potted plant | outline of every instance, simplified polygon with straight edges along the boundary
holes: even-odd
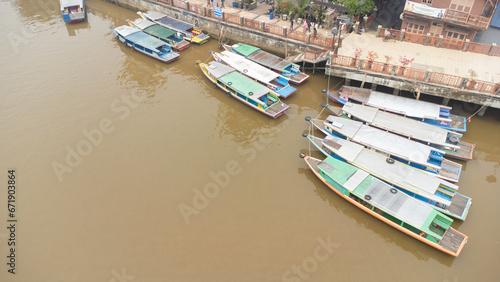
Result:
[[[400,74],[403,75],[404,75],[405,69],[408,66],[414,61],[414,58],[410,59],[405,56],[400,56],[400,61],[401,65],[402,65]]]
[[[372,51],[368,51],[368,53],[366,57],[367,57],[369,64],[369,69],[372,69],[373,63],[374,60],[378,58],[378,56],[376,52]]]
[[[355,48],[354,55],[355,60],[353,60],[353,66],[356,66],[356,63],[361,56],[362,54],[362,49],[360,48]]]

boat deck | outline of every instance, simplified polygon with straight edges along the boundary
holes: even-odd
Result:
[[[466,209],[470,206],[470,203],[471,199],[467,197],[457,193],[453,198],[450,206],[447,208],[450,213],[458,215],[462,215]],[[463,220],[465,220],[466,213],[462,219]]]
[[[341,116],[343,115],[343,111],[342,108],[338,107],[330,106],[331,105],[326,105],[326,109],[333,115],[337,116]]]
[[[273,115],[280,112],[289,107],[289,106],[283,103],[279,102],[274,104],[265,110],[267,112]]]
[[[461,131],[465,132],[466,128],[466,121],[464,117],[463,116],[451,115],[450,116],[451,122],[449,123],[449,127],[459,131]]]
[[[310,76],[302,72],[300,72],[294,75],[289,77],[291,81],[293,81],[299,84],[305,80]]]
[[[467,236],[451,228],[449,228],[446,232],[443,237],[439,243],[440,246],[454,253],[455,253],[457,257],[463,246],[467,241]]]
[[[449,154],[449,156],[460,159],[465,160],[470,160],[472,159],[473,151],[475,147],[475,145],[474,144],[462,141],[460,141],[459,145],[460,147],[455,153]]]

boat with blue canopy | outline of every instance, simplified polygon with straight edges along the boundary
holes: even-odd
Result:
[[[289,106],[281,102],[276,92],[240,73],[233,68],[223,64],[213,61],[207,64],[197,61],[204,75],[212,82],[221,89],[236,99],[250,107],[273,118],[277,118],[285,113],[289,108]]]
[[[313,126],[325,134],[334,136],[349,140],[364,146],[369,149],[386,155],[396,160],[407,164],[423,171],[429,174],[451,182],[458,182],[462,168],[461,164],[448,160],[443,157],[445,152],[436,148],[421,143],[377,128],[366,125],[361,122],[336,116],[330,115],[325,121],[306,117],[306,118]]]
[[[447,216],[381,181],[364,171],[346,163],[331,157],[327,157],[322,160],[310,157],[302,153],[300,155],[315,175],[327,186],[338,195],[363,211],[402,232],[440,251],[458,258],[469,237],[452,228],[453,220]]]
[[[139,15],[145,19],[152,21],[160,25],[178,32],[183,36],[185,40],[198,44],[202,44],[207,42],[210,37],[204,34],[201,28],[177,19],[169,17],[164,14],[152,11],[149,11],[144,13],[138,12]]]
[[[83,0],[60,0],[60,6],[62,14],[63,19],[65,22],[76,23],[74,22],[79,22],[85,19],[85,15],[86,11],[85,6],[85,1]]]
[[[186,41],[179,33],[175,31],[159,25],[151,21],[140,18],[129,22],[129,25],[140,29],[144,32],[155,37],[164,41],[171,45],[173,49],[179,52],[184,50],[188,48],[191,42]]]
[[[471,198],[458,193],[458,186],[442,179],[437,178],[428,174],[420,170],[395,160],[384,155],[367,149],[363,146],[350,141],[329,135],[323,139],[304,133],[303,136],[307,137],[311,143],[325,155],[335,157],[356,167],[382,180],[423,203],[443,213],[464,221],[468,214],[472,202]]]
[[[220,53],[210,51],[216,61],[224,63],[234,68],[241,73],[265,85],[278,93],[281,98],[286,98],[293,94],[297,89],[289,85],[289,79],[272,71],[269,69],[249,60],[242,56],[228,51],[224,51]]]
[[[328,105],[324,105],[329,112],[338,116],[343,116],[361,121],[371,126],[375,127],[418,141],[436,148],[445,152],[445,156],[463,160],[468,160],[472,159],[473,152],[475,145],[461,140],[462,134],[415,120],[381,110],[373,107],[347,102],[342,108],[334,107]]]
[[[268,52],[264,51],[257,47],[241,43],[238,43],[231,46],[227,45],[223,45],[224,49],[228,51],[233,52],[242,56],[252,61],[268,68],[288,78],[290,82],[296,84],[301,84],[310,76],[300,71],[300,66]]]
[[[144,54],[159,60],[163,62],[168,63],[176,60],[180,55],[172,50],[170,45],[165,42],[154,37],[141,31],[140,29],[124,25],[113,29],[118,39],[122,42],[127,46]]]
[[[462,132],[466,132],[466,118],[462,116],[454,115],[450,113],[452,107],[437,104],[420,100],[413,99],[400,96],[392,95],[368,89],[349,86],[343,86],[337,91],[330,91],[326,93],[331,99],[342,104],[349,102],[358,103],[377,108],[411,118],[452,131]]]

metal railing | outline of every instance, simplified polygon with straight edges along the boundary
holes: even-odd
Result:
[[[412,82],[418,81],[462,89],[466,89],[494,95],[500,95],[500,83],[496,83],[484,81],[453,75],[413,68],[406,66],[392,64],[366,60],[352,57],[337,55],[333,55],[330,61],[330,66],[339,66],[346,67],[358,70],[362,70],[404,78]]]

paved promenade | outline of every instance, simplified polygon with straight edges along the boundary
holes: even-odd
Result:
[[[375,32],[369,32],[362,35],[351,33],[344,39],[342,47],[339,50],[339,55],[354,57],[355,48],[361,48],[363,51],[361,58],[366,59],[369,50],[377,53],[378,57],[375,61],[385,62],[384,54],[394,57],[390,63],[399,64],[399,60],[400,56],[405,56],[410,59],[415,59],[409,67],[420,69],[465,77],[469,77],[468,69],[474,69],[477,73],[476,79],[497,83],[500,82],[500,57],[481,54],[434,47],[401,41],[390,40],[385,42],[380,38],[375,37]]]
[[[409,67],[464,77],[469,77],[469,69],[474,70],[477,74],[476,79],[496,83],[500,83],[500,57],[468,52],[463,52],[455,50],[439,48],[401,41],[390,40],[387,42],[383,42],[382,38],[376,38],[374,30],[360,35],[353,33],[341,33],[344,39],[342,47],[339,50],[339,55],[354,57],[355,48],[361,48],[363,51],[361,58],[366,59],[369,50],[377,53],[378,57],[376,61],[384,63],[385,61],[384,55],[392,56],[391,64],[399,64],[399,60],[400,56],[405,56],[410,59],[415,59]],[[232,7],[232,2],[225,1],[226,8],[222,8],[225,13],[234,14],[251,19],[290,28],[290,20],[285,21],[281,19],[275,18],[272,21],[267,13],[271,6],[267,4],[259,2],[254,10],[246,10]],[[333,36],[327,29],[319,28],[318,35],[328,37]],[[190,3],[206,6],[207,4],[206,0],[191,0]],[[294,25],[294,30],[298,29],[302,32],[302,26]],[[215,7],[218,0],[214,0]],[[219,7],[221,3],[219,0]]]

